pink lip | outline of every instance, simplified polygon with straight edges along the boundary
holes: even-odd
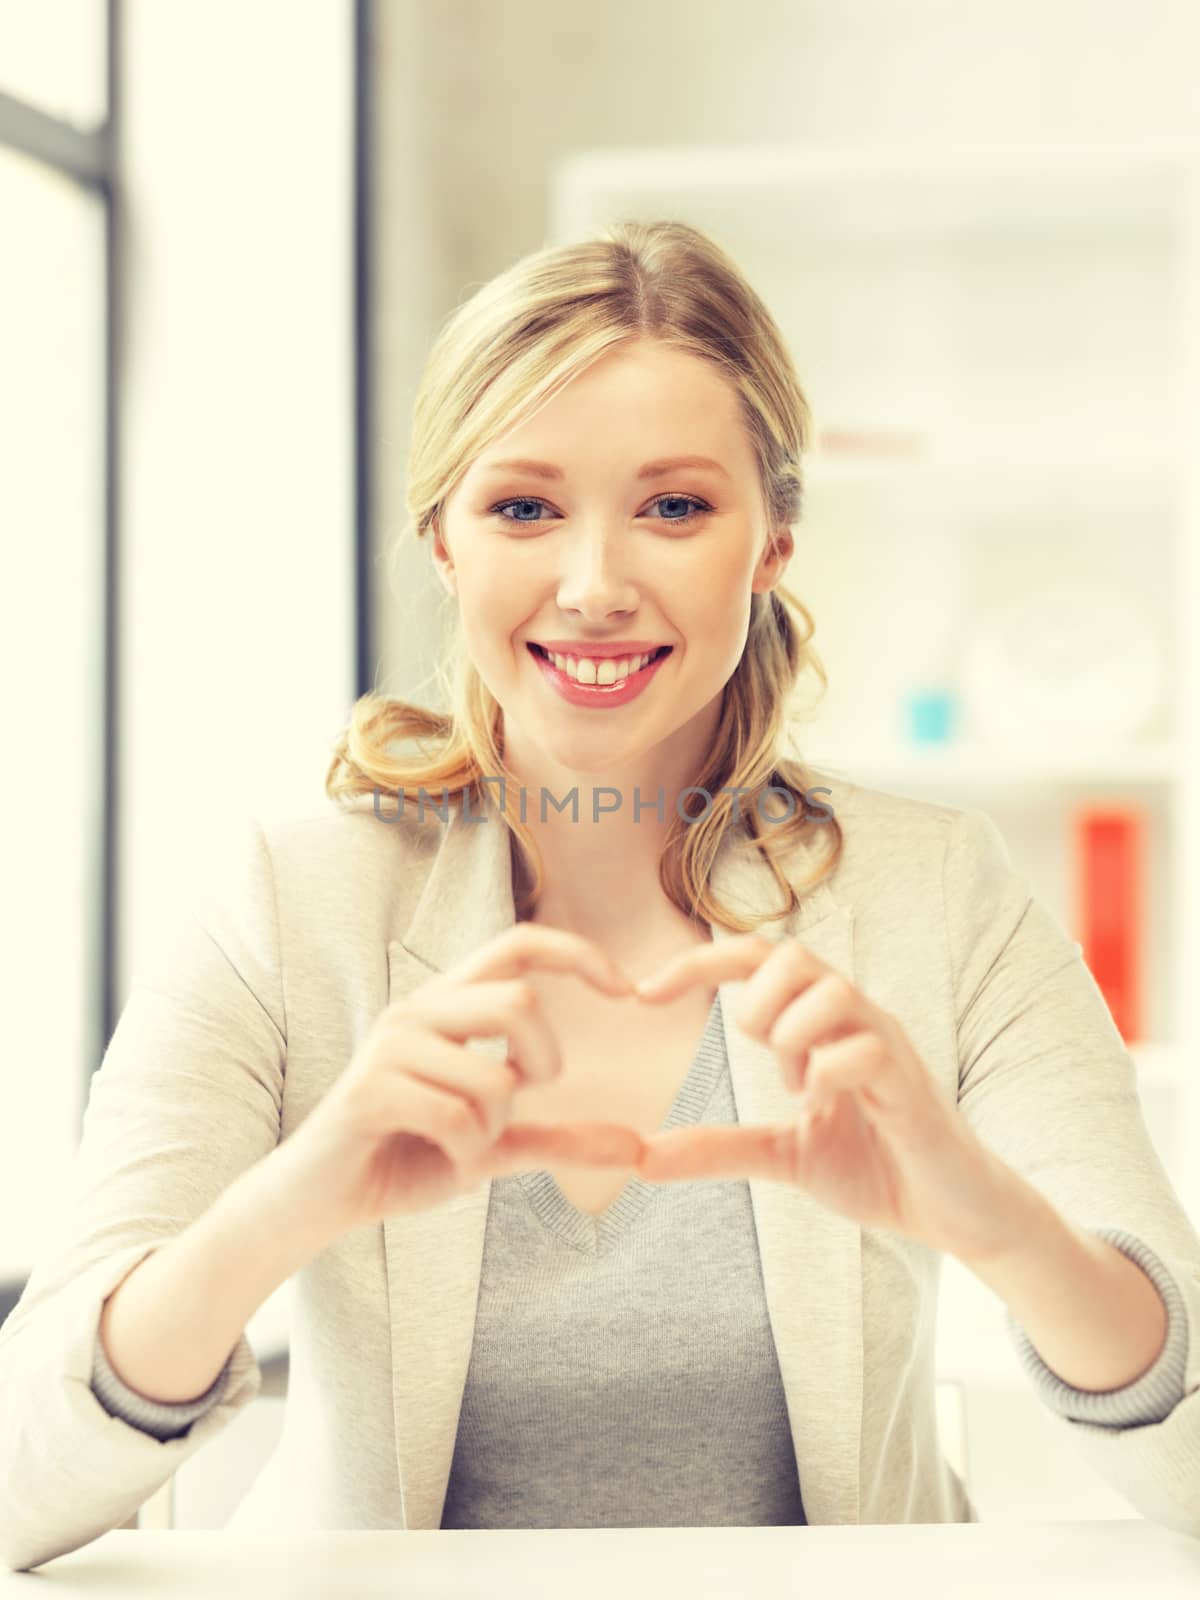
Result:
[[[644,691],[651,679],[673,652],[658,657],[637,671],[610,685],[589,685],[580,683],[556,667],[553,662],[527,646],[527,651],[549,684],[562,698],[574,705],[596,707],[613,707],[623,705],[634,699]]]

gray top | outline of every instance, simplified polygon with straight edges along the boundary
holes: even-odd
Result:
[[[473,1343],[441,1524],[445,1528],[801,1525],[805,1518],[784,1395],[764,1296],[748,1182],[738,1179],[652,1185],[635,1176],[597,1218],[568,1203],[552,1173],[536,1170],[492,1181]],[[1145,1269],[1165,1298],[1168,1336],[1155,1365],[1126,1388],[1096,1394],[1072,1388],[1049,1369],[1008,1311],[1004,1320],[1036,1392],[1050,1408],[1068,1417],[1118,1428],[1162,1421],[1183,1397],[1188,1343],[1186,1310],[1176,1281],[1142,1240],[1118,1228],[1092,1228]],[[662,1126],[737,1123],[717,996],[692,1065]],[[115,1377],[97,1336],[92,1388],[106,1410],[159,1439],[176,1438],[222,1397],[229,1363],[204,1396],[177,1406],[146,1401]],[[625,1463],[619,1476],[607,1470],[614,1459]]]

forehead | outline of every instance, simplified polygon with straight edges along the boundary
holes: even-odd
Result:
[[[683,458],[703,458],[718,464],[714,478],[727,481],[753,469],[753,453],[743,423],[736,390],[727,378],[697,356],[659,346],[641,344],[612,350],[566,384],[533,415],[484,447],[473,466],[474,475],[490,472],[503,462],[520,462],[542,463],[569,472],[598,467],[628,475],[668,461],[683,464]],[[713,471],[692,460],[695,470]]]

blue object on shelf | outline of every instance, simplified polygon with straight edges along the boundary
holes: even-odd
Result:
[[[917,743],[942,743],[949,740],[953,731],[955,703],[955,695],[946,691],[915,691],[908,696],[909,735]]]

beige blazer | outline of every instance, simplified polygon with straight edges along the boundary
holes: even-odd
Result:
[[[103,1411],[89,1385],[101,1301],[141,1258],[182,1229],[313,1110],[383,1006],[450,966],[514,921],[509,836],[491,795],[475,821],[362,810],[248,825],[227,873],[138,975],[91,1090],[62,1237],[40,1262],[0,1337],[0,1558],[22,1568],[75,1548],[120,1523],[256,1396],[262,1376],[243,1334],[224,1400],[176,1440],[161,1442]],[[978,1135],[1077,1222],[1124,1227],[1148,1242],[1180,1282],[1191,1330],[1185,1398],[1162,1423],[1122,1430],[1046,1415],[1143,1515],[1200,1537],[1200,1242],[1146,1133],[1131,1059],[1076,945],[1035,898],[987,814],[903,799],[818,772],[847,837],[839,869],[766,937],[796,937],[898,1018],[931,1073],[949,1087]],[[345,1235],[298,1272],[283,1438],[229,1523],[236,1529],[438,1528],[472,1339],[490,1183],[440,1206]],[[761,1267],[809,1523],[975,1521],[975,1511],[940,1449],[935,1414],[934,1337],[940,1254],[888,1232],[854,1225],[792,1186],[749,1180]],[[784,1120],[791,1105],[771,1051],[738,1032],[726,985],[721,990],[737,1119],[744,1124]],[[729,829],[716,859],[717,892],[744,911],[777,909],[779,895],[765,863]],[[788,862],[795,883],[812,864],[801,848]]]

